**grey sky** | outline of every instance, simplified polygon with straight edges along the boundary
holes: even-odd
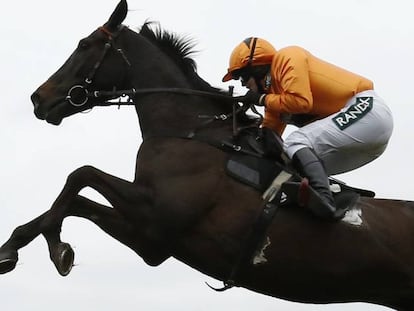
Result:
[[[336,1],[325,0],[259,1],[177,1],[157,0],[147,1],[129,0],[130,13],[125,23],[132,28],[139,27],[146,19],[159,21],[164,28],[195,38],[199,52],[196,57],[199,74],[213,85],[228,88],[220,81],[226,70],[228,57],[233,47],[246,37],[254,35],[266,38],[278,48],[289,45],[303,46],[319,57],[372,79],[379,94],[387,101],[393,112],[395,120],[394,134],[387,150],[380,159],[358,170],[338,177],[350,184],[375,190],[378,197],[414,200],[412,181],[414,151],[410,145],[412,141],[414,107],[411,95],[414,47],[414,25],[409,0],[358,0]],[[61,189],[68,174],[79,166],[90,164],[116,176],[132,180],[136,152],[141,139],[135,113],[132,108],[102,108],[64,120],[60,127],[54,127],[34,118],[29,95],[62,64],[76,46],[78,41],[106,21],[118,0],[60,1],[45,0],[29,1],[11,1],[0,12],[1,55],[0,156],[1,169],[0,190],[0,242],[5,241],[15,227],[32,219],[48,209]],[[295,310],[387,310],[381,307],[364,304],[317,306],[291,303],[257,294],[241,289],[234,289],[224,293],[213,293],[203,283],[220,284],[172,259],[157,268],[150,268],[136,255],[93,225],[81,219],[69,218],[64,224],[62,238],[75,247],[77,265],[67,278],[58,275],[49,259],[45,241],[41,237],[20,251],[20,263],[12,273],[0,276],[0,297],[2,310],[61,310],[178,310]],[[92,198],[102,200],[94,192],[84,191]],[[246,92],[235,82],[237,92]]]

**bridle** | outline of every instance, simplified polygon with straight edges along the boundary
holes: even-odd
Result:
[[[243,96],[235,97],[230,94],[197,90],[184,88],[149,88],[137,89],[133,88],[125,90],[117,90],[114,86],[112,91],[90,90],[91,86],[96,75],[97,70],[99,69],[110,49],[114,49],[117,54],[121,56],[128,69],[132,66],[122,48],[117,48],[114,41],[127,26],[120,25],[116,32],[111,32],[104,26],[99,27],[98,30],[102,31],[108,38],[100,57],[84,80],[82,84],[73,85],[67,92],[66,99],[70,104],[78,108],[86,105],[91,98],[97,99],[118,98],[123,98],[128,97],[128,101],[121,101],[117,102],[109,101],[103,101],[97,105],[101,106],[118,105],[135,105],[134,101],[132,100],[135,96],[156,93],[173,93],[177,94],[201,96],[229,101],[231,103],[243,102]]]
[[[103,96],[99,94],[99,91],[95,91],[91,92],[89,89],[92,84],[95,77],[97,71],[102,64],[108,52],[111,48],[115,50],[122,58],[125,64],[129,67],[131,67],[131,64],[122,49],[115,47],[115,40],[126,26],[120,25],[118,29],[115,33],[109,31],[105,26],[101,26],[99,30],[106,34],[109,40],[104,44],[104,48],[102,52],[100,57],[84,80],[83,84],[78,84],[71,87],[68,92],[66,98],[70,104],[76,107],[82,107],[88,102],[91,97],[97,98]],[[75,97],[74,95],[75,91],[77,93]]]

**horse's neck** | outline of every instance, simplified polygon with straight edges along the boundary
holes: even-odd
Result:
[[[165,136],[184,137],[191,136],[195,131],[204,130],[211,124],[219,121],[213,121],[223,112],[219,109],[219,105],[215,104],[211,99],[196,95],[192,95],[165,93],[153,94],[137,100],[136,108],[143,137],[156,136]]]
[[[187,133],[187,130],[191,130],[197,128],[207,120],[202,117],[213,117],[224,113],[225,106],[217,103],[212,99],[197,95],[190,95],[175,93],[156,92],[143,96],[139,96],[136,100],[136,107],[143,136],[149,133]],[[128,51],[131,59],[130,86],[138,90],[144,88],[171,88],[201,90],[214,92],[214,88],[212,88],[191,69],[183,69],[156,46],[147,42],[149,44],[145,45],[146,55],[142,54],[143,47],[138,45],[133,45]],[[143,68],[142,60],[151,55],[149,64]]]

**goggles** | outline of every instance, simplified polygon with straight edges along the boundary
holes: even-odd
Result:
[[[249,72],[245,70],[236,70],[236,71],[232,73],[232,79],[237,80],[241,80],[242,83],[246,83],[252,76],[253,75]]]

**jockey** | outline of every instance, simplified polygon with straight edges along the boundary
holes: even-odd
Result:
[[[269,42],[261,38],[249,37],[236,46],[230,57],[228,72],[223,78],[223,82],[233,79],[241,79],[241,84],[249,89],[245,97],[246,103],[264,106],[265,112],[262,126],[269,128],[281,135],[288,123],[300,126],[284,139],[284,148],[293,165],[303,177],[307,178],[311,187],[318,193],[323,206],[323,212],[320,216],[330,219],[341,219],[345,211],[336,208],[329,186],[328,175],[344,173],[362,166],[374,160],[384,152],[393,130],[393,120],[390,110],[374,90],[373,84],[370,80],[317,58],[303,48],[295,46],[283,48],[277,51]]]

